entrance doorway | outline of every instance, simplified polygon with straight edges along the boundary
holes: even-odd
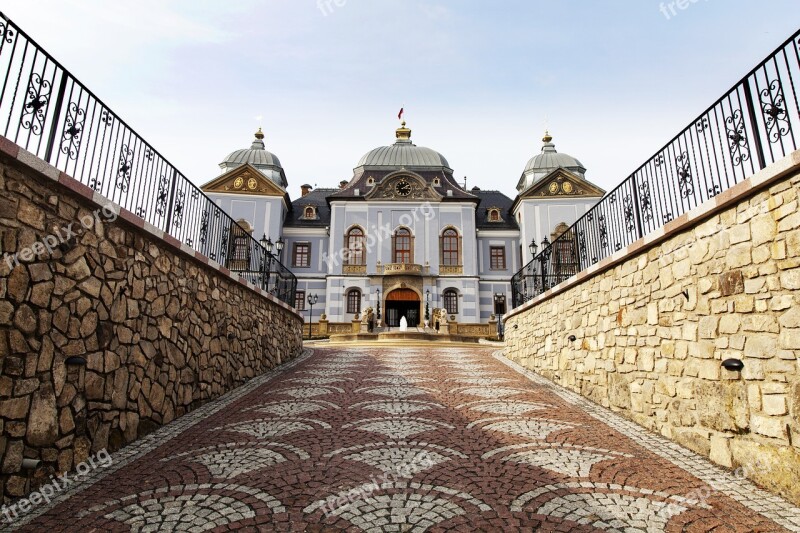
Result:
[[[421,303],[420,298],[417,293],[410,289],[396,289],[387,294],[385,303],[386,325],[390,327],[399,327],[401,318],[405,316],[409,327],[418,327],[420,319],[420,309]]]

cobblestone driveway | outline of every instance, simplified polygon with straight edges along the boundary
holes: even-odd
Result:
[[[272,375],[264,376],[114,455],[114,465],[91,478],[52,506],[15,525],[27,531],[352,531],[730,531],[753,532],[800,530],[800,511],[777,498],[771,497],[681,449],[515,367],[485,348],[409,348],[320,349]]]

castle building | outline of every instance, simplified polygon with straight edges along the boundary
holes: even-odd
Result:
[[[257,240],[263,237],[284,243],[278,259],[298,277],[296,308],[307,311],[306,297],[317,295],[312,322],[317,322],[324,312],[329,323],[349,323],[367,307],[382,309],[382,325],[397,326],[404,315],[410,327],[423,325],[426,301],[430,309],[443,309],[458,325],[484,324],[508,311],[511,301],[510,278],[532,258],[528,243],[552,238],[570,226],[600,200],[605,191],[585,179],[586,168],[576,158],[557,152],[550,136],[546,134],[541,152],[530,160],[519,179],[514,200],[499,191],[467,190],[455,180],[451,166],[441,153],[414,144],[404,121],[393,144],[368,151],[356,164],[352,177],[335,188],[317,188],[301,184],[301,196],[290,199],[286,174],[278,158],[267,150],[260,128],[250,148],[234,151],[219,165],[223,173],[201,187],[205,193]]]

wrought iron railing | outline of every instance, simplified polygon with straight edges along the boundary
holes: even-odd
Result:
[[[796,86],[800,81],[800,31],[798,31],[688,126],[552,243],[547,243],[537,255],[512,278],[513,305],[516,307],[636,241],[797,149],[797,129],[800,124],[800,108]],[[555,258],[565,255],[564,248],[568,248],[578,268],[556,264]]]
[[[297,282],[294,275],[182,174],[163,156],[6,16],[0,12],[0,133],[4,136],[115,203],[133,212],[153,225],[292,305]]]

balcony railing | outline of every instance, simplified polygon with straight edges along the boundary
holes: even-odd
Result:
[[[463,266],[459,265],[458,266],[450,265],[439,265],[439,275],[463,275]]]
[[[343,274],[358,275],[363,275],[367,273],[367,265],[343,265]]]
[[[256,241],[104,103],[4,15],[0,12],[0,132],[4,136],[115,203],[141,217],[154,226],[263,288],[293,306],[296,281],[294,275]]]
[[[422,265],[407,263],[386,263],[383,267],[383,275],[407,275],[422,276]]]
[[[549,244],[512,278],[513,306],[518,306],[629,245],[796,150],[800,111],[796,86],[800,81],[800,31],[798,31],[617,187],[559,237]],[[575,258],[569,265],[555,263],[556,257]]]

